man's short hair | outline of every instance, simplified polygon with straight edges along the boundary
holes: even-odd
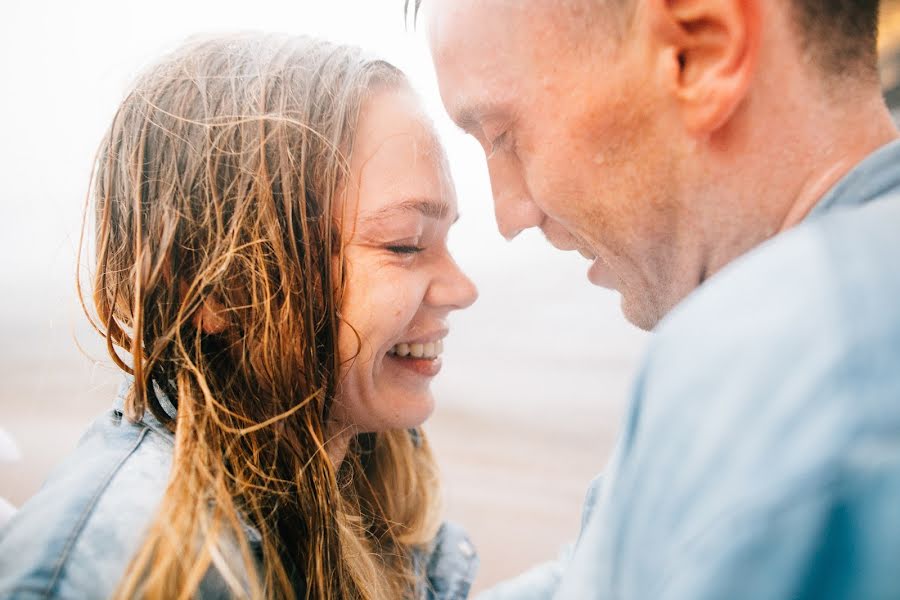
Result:
[[[877,40],[879,0],[786,0],[794,4],[794,15],[803,48],[826,73],[837,75],[842,74],[857,75],[861,72],[877,75]],[[404,13],[414,21],[423,0],[404,0]],[[612,4],[628,5],[635,0],[613,0]],[[611,4],[600,0],[586,0],[601,4]]]
[[[871,74],[877,74],[877,44],[879,0],[789,0],[794,4],[795,18],[803,46],[815,63],[829,73],[856,75],[861,69]]]

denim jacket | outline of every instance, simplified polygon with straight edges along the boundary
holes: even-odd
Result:
[[[121,393],[112,410],[97,419],[85,434],[73,454],[57,467],[38,493],[19,510],[0,533],[0,599],[63,598],[77,599],[110,597],[117,587],[127,566],[137,549],[167,486],[174,448],[174,435],[149,413],[137,424],[124,419]],[[418,597],[429,600],[458,600],[466,598],[479,561],[463,530],[451,523],[444,522],[429,552],[414,555],[413,562],[419,576]],[[212,569],[200,586],[198,596],[206,599],[231,597],[223,580]],[[247,524],[245,534],[252,548],[259,543],[259,532]]]

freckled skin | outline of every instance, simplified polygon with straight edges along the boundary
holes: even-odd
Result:
[[[689,293],[726,264],[781,231],[800,222],[826,190],[869,153],[898,135],[882,100],[877,78],[861,75],[850,83],[832,80],[805,57],[788,3],[766,0],[731,2],[697,0],[690,3],[637,2],[625,20],[616,3],[485,0],[428,0],[425,7],[429,43],[444,106],[451,117],[481,143],[486,155],[499,231],[509,239],[525,228],[539,227],[554,246],[598,257],[588,271],[591,282],[621,291],[624,316],[640,327],[650,329]]]
[[[456,197],[445,159],[434,132],[415,95],[407,89],[377,92],[364,106],[356,136],[341,219],[348,280],[341,309],[342,321],[339,331],[339,351],[344,363],[339,394],[334,411],[333,431],[349,433],[413,427],[422,423],[432,412],[434,401],[429,387],[431,379],[393,367],[387,353],[395,344],[446,329],[449,312],[469,306],[478,295],[473,284],[459,269],[447,250],[446,235],[456,215]],[[366,221],[410,198],[426,198],[446,205],[446,214],[437,219],[414,211],[400,212],[378,221]],[[403,254],[390,249],[400,246],[415,246],[423,249],[416,254]]]
[[[565,249],[588,247],[607,262],[609,284],[622,291],[625,313],[639,324],[650,326],[662,310],[656,295],[668,286],[688,284],[675,281],[676,257],[670,250],[691,231],[683,230],[675,218],[679,210],[672,195],[678,184],[674,176],[675,151],[660,152],[666,132],[660,125],[643,79],[634,75],[641,66],[640,55],[620,55],[614,62],[612,49],[602,50],[590,61],[584,48],[567,44],[552,7],[530,2],[528,10],[518,10],[507,3],[490,3],[478,8],[479,18],[472,18],[471,2],[441,3],[433,9],[429,33],[442,94],[449,113],[465,98],[486,98],[502,109],[487,117],[473,133],[486,148],[499,226],[508,238],[524,227],[539,225],[553,245]],[[510,130],[509,146],[491,149],[491,138]]]

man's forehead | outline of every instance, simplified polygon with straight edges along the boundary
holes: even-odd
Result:
[[[573,26],[582,27],[587,24],[592,24],[599,13],[596,8],[596,4],[605,4],[596,0],[424,0],[422,9],[430,37],[438,36],[441,40],[449,34],[469,35],[478,31],[491,31],[515,34],[519,32],[519,26],[527,23],[533,26],[535,34],[550,30],[568,30]]]
[[[522,78],[535,76],[535,68],[546,69],[568,54],[567,46],[573,41],[572,37],[558,21],[562,18],[546,5],[554,5],[550,0],[514,2],[506,0],[430,0],[425,4],[428,26],[428,40],[439,77],[450,74],[456,86],[488,80],[510,84]]]
[[[544,63],[547,59],[558,60],[566,57],[584,60],[584,56],[576,48],[592,48],[595,43],[605,46],[608,40],[615,40],[622,26],[621,19],[631,11],[613,7],[633,3],[621,0],[607,2],[596,0],[426,0],[423,5],[424,19],[427,24],[427,34],[435,62],[466,63],[469,68],[478,58],[506,63]]]
[[[502,30],[501,19],[495,18],[490,7],[466,0],[462,0],[458,3],[441,0],[428,1],[425,5],[429,18],[429,40],[445,107],[449,115],[457,125],[467,132],[472,132],[488,117],[497,112],[507,101],[504,95],[522,84],[520,77],[527,60],[518,43]],[[490,0],[484,5],[496,3],[509,4],[504,0]],[[512,10],[522,10],[513,6]]]
[[[457,46],[461,41],[477,44],[496,42],[498,33],[502,33],[504,24],[526,12],[525,2],[521,3],[504,0],[486,0],[482,1],[468,0],[429,0],[424,4],[425,19],[428,25],[428,35],[433,47]],[[488,41],[483,38],[489,36]]]

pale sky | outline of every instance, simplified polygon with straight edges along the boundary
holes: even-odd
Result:
[[[77,2],[39,0],[7,3],[0,27],[0,72],[3,78],[0,112],[4,117],[0,147],[0,178],[5,216],[0,222],[0,250],[4,255],[29,247],[29,261],[3,262],[4,280],[33,276],[36,269],[53,271],[70,262],[93,153],[118,104],[134,77],[168,50],[193,34],[253,30],[311,34],[359,45],[405,69],[425,100],[448,147],[457,182],[466,238],[475,235],[479,246],[502,243],[493,231],[489,186],[478,146],[456,130],[445,117],[437,96],[429,58],[420,33],[405,30],[401,0],[310,0],[245,2],[196,0],[158,0],[153,3],[105,0]],[[476,246],[466,244],[461,253]]]
[[[6,344],[17,344],[15,331],[31,331],[34,337],[54,328],[76,328],[83,318],[74,306],[75,249],[94,151],[130,83],[141,70],[190,35],[252,30],[311,34],[357,44],[403,68],[422,95],[444,141],[457,187],[461,218],[451,234],[451,247],[459,263],[480,288],[481,298],[472,309],[451,319],[460,326],[452,336],[459,371],[444,378],[439,385],[458,388],[457,397],[468,398],[473,386],[491,382],[493,396],[509,396],[495,408],[506,411],[507,402],[532,402],[536,416],[546,408],[546,389],[558,389],[561,375],[580,388],[603,387],[605,379],[590,366],[604,360],[611,369],[638,356],[645,339],[620,316],[618,294],[591,286],[586,280],[587,262],[575,253],[561,253],[552,248],[534,231],[508,243],[496,233],[488,179],[480,146],[453,127],[442,110],[422,32],[406,32],[401,0],[311,0],[238,2],[233,0],[158,0],[140,3],[126,0],[11,0],[4,5],[0,28],[0,116],[0,187],[3,191],[0,224],[0,276],[3,285],[0,339]],[[47,305],[69,307],[61,324],[48,314]]]

